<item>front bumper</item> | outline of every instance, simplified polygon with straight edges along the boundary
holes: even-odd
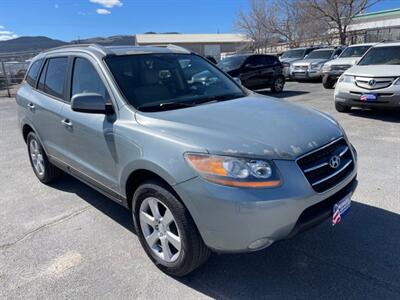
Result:
[[[294,161],[282,161],[274,161],[283,176],[283,183],[280,187],[271,189],[249,189],[228,187],[210,183],[198,177],[175,186],[175,188],[190,212],[206,245],[217,252],[247,252],[261,249],[275,242],[292,236],[299,232],[324,220],[329,216],[333,206],[331,204],[339,201],[342,195],[354,191],[355,185],[350,183],[355,182],[356,168],[345,179],[330,190],[322,193],[315,193],[302,172]],[[248,246],[261,239],[265,239],[271,242],[256,249],[252,249]],[[322,205],[319,203],[329,203],[323,205],[324,209],[311,209],[316,205]]]
[[[322,77],[322,71],[317,69],[313,70],[314,69],[302,70],[295,70],[294,68],[291,72],[291,77],[295,79],[318,79]]]
[[[344,83],[342,82],[337,84],[334,96],[335,102],[337,102],[347,106],[358,107],[380,108],[393,109],[400,109],[400,86],[391,86],[383,89],[369,90],[361,88],[357,86],[353,83]],[[373,102],[369,102],[361,101],[360,96],[364,93],[374,93],[378,95],[377,100]]]

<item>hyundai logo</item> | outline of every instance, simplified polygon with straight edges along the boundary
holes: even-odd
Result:
[[[338,168],[340,165],[341,161],[340,157],[335,155],[336,156],[332,156],[329,161],[329,166],[334,169]]]
[[[375,86],[376,82],[376,81],[372,79],[371,81],[370,79],[368,83],[371,87]]]

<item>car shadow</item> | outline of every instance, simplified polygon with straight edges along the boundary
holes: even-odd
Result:
[[[395,111],[389,110],[381,110],[373,109],[375,110],[367,109],[353,108],[349,114],[352,116],[361,118],[372,119],[380,120],[382,121],[396,123],[400,123],[400,110]]]
[[[269,90],[265,90],[265,89],[263,90],[258,90],[254,91],[259,94],[260,94],[277,98],[286,98],[298,96],[306,94],[310,93],[309,92],[305,91],[299,91],[289,90],[285,90],[280,93],[274,93]]]
[[[176,280],[197,291],[213,298],[222,299],[256,299],[267,298],[346,299],[350,298],[361,299],[379,298],[388,299],[400,299],[400,281],[398,280],[400,272],[400,215],[389,211],[354,201],[349,215],[338,225],[333,227],[328,221],[290,240],[282,241],[264,250],[246,254],[213,254],[205,264],[187,276]],[[52,187],[76,194],[85,201],[130,231],[134,232],[129,211],[116,203],[75,179],[67,175],[63,179]]]

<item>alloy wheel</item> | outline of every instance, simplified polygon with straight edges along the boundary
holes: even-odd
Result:
[[[176,221],[170,209],[159,200],[153,197],[149,197],[144,199],[140,206],[139,213],[139,220],[141,229],[146,242],[151,251],[162,260],[168,263],[171,263],[177,260],[180,254],[182,246],[181,238]]]
[[[43,155],[39,147],[38,142],[34,139],[33,138],[30,142],[29,147],[30,154],[33,166],[34,166],[35,170],[39,176],[43,176],[45,172],[45,167]]]

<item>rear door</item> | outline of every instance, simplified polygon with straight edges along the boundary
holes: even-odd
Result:
[[[262,57],[259,55],[253,55],[249,57],[248,57],[245,62],[244,64],[243,71],[241,78],[243,85],[249,88],[254,88],[259,86],[261,85],[263,80],[261,75],[261,71],[263,67]]]
[[[30,117],[35,128],[48,155],[55,157],[61,156],[63,143],[61,120],[61,115],[60,115],[65,98],[65,92],[68,64],[68,57],[49,57],[46,61],[42,69],[36,88],[32,93],[27,105]]]
[[[260,87],[263,87],[268,85],[271,83],[277,68],[281,68],[281,64],[280,63],[277,59],[275,61],[273,56],[266,55],[262,55],[264,56],[261,56],[262,62],[262,67],[260,71],[260,76],[261,78],[260,83]]]
[[[106,81],[96,61],[89,56],[84,55],[72,57],[71,64],[70,81],[68,95],[68,102],[63,106],[62,113],[63,123],[64,121],[63,135],[65,138],[65,149],[66,163],[73,168],[70,172],[75,172],[84,179],[98,186],[99,184],[108,192],[113,193],[117,188],[117,171],[118,160],[114,136],[114,123],[116,120],[116,114],[98,114],[77,112],[72,110],[70,104],[72,97],[78,94],[93,93],[99,94],[103,96],[105,101],[111,103],[110,94],[106,86]]]

